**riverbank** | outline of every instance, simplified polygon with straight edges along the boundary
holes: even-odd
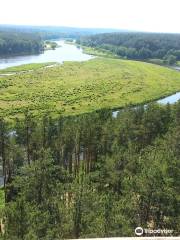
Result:
[[[20,73],[24,73],[29,71],[36,70],[47,67],[54,66],[55,66],[56,62],[48,62],[46,63],[36,63],[20,65],[20,66],[11,67],[0,70],[0,76],[4,76],[4,75],[6,76],[15,74]]]
[[[95,48],[89,47],[76,43],[76,41],[70,41],[66,40],[65,42],[70,45],[73,45],[80,49],[82,49],[83,53],[86,54],[96,57],[100,57],[115,58],[119,58],[118,55],[116,55],[107,50],[98,48]]]

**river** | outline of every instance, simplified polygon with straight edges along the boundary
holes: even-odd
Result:
[[[24,64],[36,63],[53,62],[57,62],[61,63],[64,61],[85,61],[90,59],[94,57],[87,54],[84,54],[81,48],[77,48],[76,46],[72,44],[68,44],[63,40],[59,40],[57,41],[56,41],[60,47],[59,47],[54,50],[47,50],[40,54],[34,55],[33,55],[13,56],[4,58],[0,58],[0,69],[4,69],[4,68],[16,66]]]

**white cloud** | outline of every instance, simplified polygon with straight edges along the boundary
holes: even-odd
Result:
[[[1,0],[0,9],[0,24],[18,24],[41,25],[77,26],[78,27],[94,27],[115,28],[135,30],[167,32],[180,32],[179,24],[180,20],[180,13],[179,15],[180,4],[180,0],[105,0],[52,0],[48,1],[42,0]]]

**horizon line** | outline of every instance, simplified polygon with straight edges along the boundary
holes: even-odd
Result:
[[[144,33],[149,33],[166,34],[180,34],[180,32],[166,32],[154,31],[136,30],[122,28],[104,27],[86,27],[78,26],[60,25],[54,25],[42,24],[38,25],[30,24],[24,24],[4,23],[0,23],[0,28],[1,26],[24,27],[33,27],[37,28],[39,27],[60,28],[64,28],[81,29],[98,30],[114,30],[120,32]]]

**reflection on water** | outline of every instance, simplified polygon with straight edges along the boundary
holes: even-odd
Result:
[[[57,48],[54,50],[48,50],[43,53],[36,55],[15,56],[3,58],[0,58],[0,69],[3,69],[9,67],[16,66],[24,64],[36,63],[51,62],[57,62],[61,63],[64,61],[85,61],[90,59],[94,57],[91,56],[83,53],[81,48],[78,48],[74,45],[70,44],[66,44],[63,40],[58,40],[60,41],[55,41],[62,47]]]
[[[159,100],[156,102],[163,104],[168,104],[166,103],[172,104],[178,101],[179,99],[180,101],[180,92],[177,93],[172,95]]]

